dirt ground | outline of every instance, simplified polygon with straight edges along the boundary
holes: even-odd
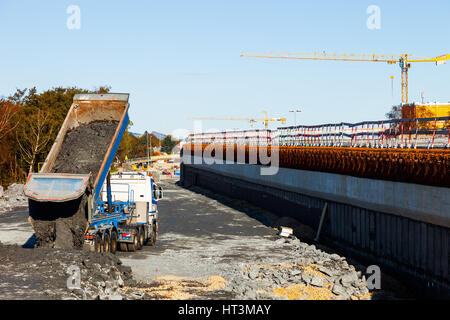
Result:
[[[0,242],[6,245],[17,244],[26,248],[7,246],[7,249],[0,249],[0,284],[0,299],[23,299],[31,296],[42,299],[274,299],[316,300],[345,299],[359,300],[380,299],[395,299],[404,297],[404,291],[397,286],[392,287],[387,275],[382,277],[382,290],[369,290],[365,278],[365,266],[359,264],[324,248],[311,244],[309,239],[314,232],[285,219],[280,219],[261,209],[196,188],[186,189],[177,185],[176,180],[167,180],[160,183],[164,189],[164,199],[159,202],[160,229],[155,246],[146,246],[141,250],[134,253],[117,252],[116,256],[103,258],[92,263],[88,262],[97,254],[73,250],[51,249],[26,249],[34,245],[33,231],[27,221],[28,211],[20,209],[0,215]],[[68,290],[63,280],[67,278],[67,266],[72,264],[79,266],[82,270],[82,290]],[[280,238],[275,228],[280,225],[294,225],[298,238]],[[29,254],[13,255],[15,250],[28,250]],[[44,260],[53,267],[41,265]]]
[[[366,267],[336,254],[331,250],[314,246],[308,241],[315,235],[314,231],[293,221],[288,221],[245,203],[217,195],[196,187],[188,189],[179,186],[174,179],[160,182],[165,191],[163,200],[159,202],[160,231],[156,245],[135,253],[117,253],[125,265],[131,266],[133,277],[143,283],[154,283],[148,290],[159,291],[160,287],[154,285],[155,280],[165,287],[170,287],[172,291],[167,293],[168,298],[252,299],[389,299],[404,296],[404,289],[392,284],[391,278],[385,284],[385,290],[368,290],[364,279]],[[277,234],[277,228],[281,225],[294,227],[299,238],[282,239]],[[223,285],[220,290],[208,290],[211,277]],[[200,289],[191,290],[193,282],[202,284]],[[395,288],[396,294],[390,291]]]
[[[99,254],[70,249],[26,248],[16,245],[5,245],[0,243],[0,299],[38,300],[71,299],[123,299],[125,295],[121,288],[125,285],[135,285],[130,275],[131,269],[122,265],[121,261],[112,254]],[[68,287],[68,281],[73,274],[70,268],[78,268],[80,276],[80,288],[71,288],[75,281],[70,281]]]

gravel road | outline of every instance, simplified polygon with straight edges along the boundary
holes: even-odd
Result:
[[[117,253],[125,265],[131,266],[134,278],[143,283],[151,283],[152,287],[146,292],[153,292],[171,299],[179,298],[248,299],[365,299],[394,297],[392,293],[381,291],[369,292],[364,275],[366,268],[361,265],[353,265],[343,257],[323,248],[318,248],[294,237],[287,239],[278,237],[276,227],[289,225],[293,227],[308,240],[314,236],[314,231],[285,218],[280,219],[270,213],[245,203],[213,194],[205,190],[195,187],[187,189],[179,186],[174,180],[161,182],[165,192],[163,200],[159,202],[160,230],[156,246],[146,247],[141,251],[134,253]],[[189,289],[192,281],[204,284],[204,288]],[[215,278],[217,290],[209,290],[211,281]],[[172,288],[172,292],[165,292],[164,287]]]
[[[34,244],[33,230],[28,222],[28,210],[19,208],[0,215],[0,259],[4,267],[0,292],[0,299],[8,298],[23,299],[34,295],[30,292],[38,292],[37,298],[56,299],[296,299],[302,300],[341,299],[364,300],[394,298],[399,296],[385,290],[369,291],[365,277],[365,266],[360,265],[310,241],[315,232],[293,221],[277,217],[268,212],[241,202],[216,195],[196,187],[185,189],[172,179],[160,183],[165,190],[164,199],[159,202],[160,229],[155,246],[148,246],[134,253],[117,252],[116,256],[104,253],[98,258],[92,253],[77,250],[31,249]],[[67,266],[72,264],[79,266],[82,271],[83,290],[68,290],[63,280],[67,278]],[[280,225],[294,227],[297,237],[282,238],[276,234]]]

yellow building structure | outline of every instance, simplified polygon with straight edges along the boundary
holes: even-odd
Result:
[[[450,117],[450,103],[423,103],[425,104],[417,103],[410,104],[402,105],[402,117],[405,119],[418,119],[429,118]],[[436,128],[441,129],[448,128],[450,121],[436,121]],[[429,128],[435,127],[435,121],[431,121],[426,123],[421,124],[420,127]]]

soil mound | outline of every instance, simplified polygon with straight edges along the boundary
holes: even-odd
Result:
[[[82,249],[84,240],[84,234],[88,226],[87,212],[88,195],[91,190],[87,190],[85,194],[78,199],[61,203],[29,201],[29,207],[31,220],[36,237],[36,247],[42,247],[69,248],[75,248]],[[81,125],[67,132],[60,151],[52,169],[52,173],[61,173],[84,174],[92,173],[93,179],[95,180],[99,172],[103,160],[114,135],[118,125],[118,121],[98,121]]]
[[[98,253],[67,249],[63,250],[43,248],[31,249],[26,249],[16,245],[5,245],[0,243],[0,299],[19,299],[23,300],[34,299],[131,299],[138,298],[123,292],[123,287],[135,284],[129,267],[123,265],[119,258],[109,253]],[[75,275],[77,271],[80,278],[79,288],[76,287],[76,282],[70,281],[70,277]]]
[[[57,173],[62,173],[85,174],[92,172],[94,180],[98,173],[101,165],[118,125],[118,121],[97,121],[87,124],[83,124],[78,127],[71,130],[67,133],[59,154],[53,167],[52,172]]]

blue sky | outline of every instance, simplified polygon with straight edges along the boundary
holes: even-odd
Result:
[[[19,88],[37,87],[41,91],[56,86],[76,86],[89,89],[103,85],[111,85],[113,92],[130,92],[130,117],[134,124],[133,131],[153,130],[168,133],[180,128],[191,130],[194,123],[186,119],[193,116],[228,117],[263,117],[266,109],[271,117],[287,117],[290,126],[295,118],[288,111],[294,108],[303,110],[297,117],[297,123],[310,124],[346,121],[351,122],[382,119],[391,106],[400,102],[400,68],[396,65],[373,63],[264,60],[238,57],[241,52],[294,52],[317,51],[371,53],[406,53],[429,57],[450,53],[449,1],[391,1],[362,0],[330,1],[132,1],[62,1],[25,1],[1,0],[0,5],[0,33],[2,44],[0,55],[0,95],[7,96]],[[415,63],[410,72],[410,100],[419,100],[423,90],[428,101],[450,101],[450,64],[437,67],[431,63]],[[369,30],[365,24],[369,16],[365,11],[370,4],[381,8],[381,30]],[[65,11],[69,5],[78,5],[81,11],[81,29],[69,30],[65,25],[69,15]],[[246,122],[206,121],[203,128],[249,128]],[[395,76],[393,98],[391,94],[391,75]]]

